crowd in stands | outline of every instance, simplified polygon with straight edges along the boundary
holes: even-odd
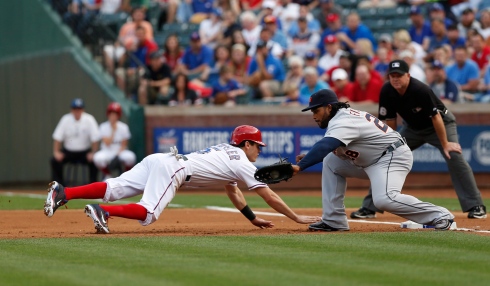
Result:
[[[447,104],[465,102],[490,102],[490,0],[459,0],[435,2],[398,0],[359,0],[357,8],[344,13],[344,7],[330,0],[48,0],[76,34],[83,39],[90,24],[102,15],[114,15],[126,19],[113,43],[103,47],[103,62],[108,72],[115,75],[119,87],[139,104],[180,105],[196,105],[211,104],[229,106],[238,104],[271,102],[284,105],[305,105],[312,93],[324,88],[331,88],[344,100],[351,102],[378,103],[379,92],[385,80],[389,61],[402,58],[410,65],[410,75],[431,86],[436,94]],[[379,9],[402,6],[409,7],[410,28],[375,35],[359,14],[362,9]],[[184,38],[179,33],[167,35],[164,41],[159,45],[154,38],[168,26],[176,23],[195,25],[196,29]]]

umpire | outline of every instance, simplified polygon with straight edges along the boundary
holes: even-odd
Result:
[[[444,105],[434,93],[429,86],[410,76],[408,64],[402,60],[390,61],[388,70],[389,82],[385,83],[381,89],[379,103],[379,114],[378,118],[384,121],[393,129],[397,130],[397,112],[401,117],[404,123],[399,133],[405,138],[408,145],[412,151],[426,143],[438,148],[446,161],[462,210],[468,213],[468,218],[486,218],[486,208],[483,204],[480,192],[477,187],[471,168],[462,155],[461,147],[458,141],[457,127],[454,115],[446,109]],[[351,214],[351,218],[374,218],[376,212],[383,213],[373,205],[371,190],[365,198],[361,208]]]

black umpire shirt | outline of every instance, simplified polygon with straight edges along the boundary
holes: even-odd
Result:
[[[379,108],[379,114],[378,118],[381,120],[392,119],[396,119],[398,113],[408,125],[411,129],[420,130],[425,129],[433,126],[431,117],[437,114],[437,112],[446,110],[445,106],[438,97],[437,97],[429,86],[410,76],[410,82],[404,95],[400,95],[392,85],[388,82],[385,83],[382,88],[380,93]]]

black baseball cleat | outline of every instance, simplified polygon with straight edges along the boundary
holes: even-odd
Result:
[[[445,219],[438,221],[434,226],[435,230],[440,231],[450,230],[451,227],[454,221],[453,219]]]
[[[470,209],[468,213],[468,218],[482,219],[487,217],[486,212],[486,207],[483,205],[479,205],[481,206],[476,206]]]
[[[376,212],[363,207],[360,208],[360,209],[356,211],[351,213],[350,217],[353,219],[358,219],[375,218],[376,216]]]
[[[90,205],[86,205],[84,212],[86,213],[88,217],[92,218],[93,222],[94,222],[95,228],[97,231],[97,233],[110,233],[107,220],[109,218],[109,214],[105,211],[97,204],[88,204]]]
[[[347,231],[348,229],[347,230],[339,229],[332,227],[322,221],[320,221],[309,225],[308,230],[311,231],[324,231],[328,232],[335,231]]]
[[[44,205],[44,214],[49,217],[51,217],[54,213],[60,206],[64,205],[69,201],[66,198],[64,190],[64,186],[55,181],[54,181],[49,184],[48,193],[48,195]]]

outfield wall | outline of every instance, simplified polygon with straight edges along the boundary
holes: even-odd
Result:
[[[233,108],[226,108],[209,106],[200,108],[178,107],[174,108],[158,107],[145,107],[146,127],[146,153],[164,152],[169,145],[178,145],[184,153],[191,147],[200,148],[200,145],[224,139],[235,126],[245,124],[253,125],[263,128],[268,132],[280,133],[284,130],[290,130],[292,134],[300,133],[304,130],[311,133],[317,128],[319,136],[323,134],[322,130],[318,129],[313,121],[310,112],[301,113],[299,107],[259,106],[240,106]],[[490,188],[490,138],[486,138],[490,131],[490,106],[479,104],[460,104],[448,108],[456,115],[464,154],[474,169],[478,185],[482,188]],[[446,166],[437,150],[433,150],[424,147],[414,153],[415,161],[413,170],[407,179],[406,187],[436,187],[444,188],[451,187],[451,182]],[[303,174],[290,182],[276,185],[280,188],[319,188],[321,179],[319,171],[321,166],[316,166],[312,172]],[[265,164],[274,158],[277,152],[287,156],[292,160],[296,151],[304,151],[304,146],[294,147],[294,151],[287,153],[285,145],[283,150],[273,144],[271,153],[265,150],[261,156],[267,159],[258,164]],[[352,104],[353,108],[367,111],[373,114],[377,114],[377,105],[360,105]],[[196,138],[187,136],[197,130],[204,130],[204,139],[198,138],[201,142],[195,142]],[[367,187],[368,183],[362,180],[351,180],[350,187]],[[299,145],[305,140],[296,138],[290,140]],[[186,143],[181,141],[192,141]],[[477,147],[475,141],[479,142]]]

